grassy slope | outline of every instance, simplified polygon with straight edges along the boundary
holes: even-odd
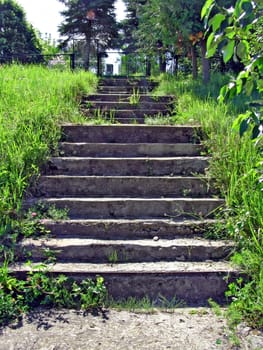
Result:
[[[235,285],[230,285],[229,295],[234,301],[228,309],[233,322],[245,319],[251,326],[263,327],[263,208],[262,183],[260,183],[260,174],[262,174],[262,150],[252,142],[248,135],[240,138],[238,132],[232,128],[233,122],[237,115],[245,110],[244,99],[237,99],[230,104],[218,104],[216,98],[222,85],[226,82],[227,77],[215,75],[208,87],[204,86],[201,81],[194,82],[190,79],[179,80],[172,77],[164,77],[161,81],[158,93],[163,94],[174,94],[178,99],[177,103],[176,114],[171,121],[175,123],[200,123],[208,136],[206,143],[207,149],[213,156],[213,160],[210,166],[210,174],[219,190],[226,200],[227,208],[219,214],[226,219],[226,223],[223,227],[219,226],[215,236],[221,236],[222,232],[229,237],[237,241],[237,251],[233,259],[244,268],[250,278],[249,282],[244,287],[241,281]]]
[[[55,147],[60,135],[59,124],[63,122],[76,122],[82,120],[77,102],[82,93],[94,90],[98,81],[93,74],[82,72],[72,74],[70,71],[62,71],[50,70],[44,67],[11,65],[0,67],[0,184],[0,235],[9,230],[13,220],[19,212],[21,204],[21,199],[30,178],[33,174],[37,173],[39,165],[45,161],[51,149]]]

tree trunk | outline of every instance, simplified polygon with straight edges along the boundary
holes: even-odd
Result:
[[[194,45],[191,45],[191,50],[192,66],[192,73],[193,79],[197,79],[198,75],[198,69],[197,58],[196,49]]]
[[[201,39],[200,44],[201,48],[202,64],[203,78],[203,82],[207,84],[209,82],[210,78],[210,66],[209,59],[206,58],[206,39]]]
[[[91,37],[92,23],[89,19],[88,24],[88,29],[86,33],[85,32],[86,44],[86,55],[84,64],[84,68],[85,70],[89,70],[90,66],[90,59],[91,41]]]
[[[166,71],[166,62],[165,55],[161,54],[159,56],[159,68],[161,73],[165,73]]]

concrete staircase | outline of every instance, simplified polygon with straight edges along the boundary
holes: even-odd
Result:
[[[147,79],[137,79],[113,78],[111,79],[102,79],[99,85],[97,94],[86,96],[83,97],[81,104],[82,111],[87,117],[93,119],[94,117],[108,119],[113,123],[121,123],[125,124],[130,123],[134,123],[143,124],[146,116],[165,116],[171,114],[174,108],[174,96],[162,96],[158,97],[150,94],[152,90],[156,87],[157,83]]]
[[[56,253],[57,263],[49,268],[54,274],[63,273],[76,279],[80,279],[102,275],[108,288],[109,294],[115,298],[125,298],[131,296],[139,298],[146,295],[155,300],[161,296],[171,300],[174,296],[190,305],[205,305],[210,297],[219,302],[224,302],[224,292],[227,286],[226,277],[231,280],[236,277],[237,271],[226,262],[233,248],[232,242],[205,240],[205,233],[209,230],[213,230],[215,211],[225,203],[215,195],[205,176],[205,170],[209,164],[209,158],[201,156],[202,148],[199,142],[200,128],[191,126],[153,126],[129,124],[125,125],[63,125],[63,136],[59,148],[59,155],[50,159],[45,171],[40,178],[33,198],[28,205],[40,200],[69,210],[69,220],[47,221],[44,226],[53,234],[47,239],[27,239],[22,242],[22,247],[30,251],[34,262],[43,261],[46,249]],[[22,264],[16,269],[22,274],[26,269]],[[110,85],[107,90],[112,91],[115,86]]]

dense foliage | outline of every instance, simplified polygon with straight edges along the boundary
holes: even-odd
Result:
[[[41,44],[33,28],[26,20],[25,14],[22,8],[13,0],[0,0],[0,63],[10,62],[14,61],[26,63],[31,62],[39,62],[42,60],[41,51]]]
[[[259,24],[263,11],[262,3],[249,0],[236,0],[234,6],[228,8],[222,7],[214,0],[207,0],[202,11],[202,15],[205,19],[205,23],[210,32],[207,42],[208,55],[212,56],[218,49],[222,51],[224,60],[226,64],[232,57],[235,61],[241,61],[244,68],[232,81],[221,89],[219,101],[224,102],[227,98],[233,100],[238,94],[247,101],[247,111],[237,117],[232,127],[238,130],[242,139],[238,141],[239,153],[246,152],[238,172],[228,185],[229,191],[228,200],[229,210],[227,214],[228,228],[239,244],[239,252],[234,256],[234,260],[244,268],[250,278],[245,284],[242,279],[230,285],[228,295],[234,299],[229,310],[234,321],[240,321],[244,319],[252,325],[263,326],[263,206],[262,196],[263,185],[263,156],[262,152],[263,138],[263,105],[262,101],[263,95],[263,60],[262,29]],[[247,137],[246,132],[250,133],[253,141],[244,141]],[[251,157],[252,150],[256,157]]]

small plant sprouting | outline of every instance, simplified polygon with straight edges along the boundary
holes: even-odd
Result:
[[[140,101],[140,94],[138,89],[133,88],[133,92],[131,96],[129,98],[129,103],[132,105],[138,105]]]
[[[109,254],[108,259],[109,263],[114,264],[116,264],[118,261],[118,252],[115,250],[113,251]]]

